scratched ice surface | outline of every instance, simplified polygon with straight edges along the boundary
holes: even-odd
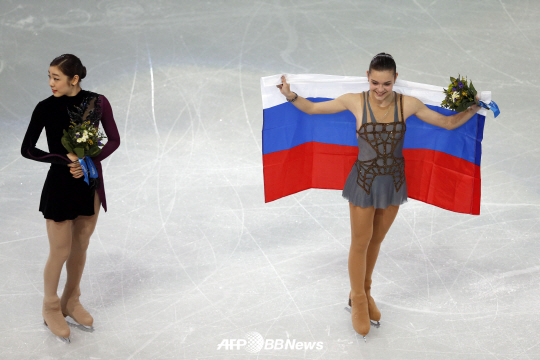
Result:
[[[0,359],[540,359],[539,255],[540,209],[540,157],[538,109],[540,40],[540,2],[530,1],[288,1],[18,1],[3,0],[0,4]],[[268,204],[264,204],[261,153],[262,113],[258,78],[284,72],[364,76],[371,57],[382,50],[396,57],[400,79],[446,86],[449,75],[468,75],[479,89],[491,90],[503,113],[497,120],[488,114],[483,145],[481,216],[459,215],[414,201],[404,204],[384,244],[374,277],[374,295],[383,313],[381,329],[372,328],[366,344],[355,334],[345,307],[349,287],[347,269],[349,230],[348,206],[338,191],[311,190]],[[103,164],[110,212],[102,213],[92,240],[82,284],[82,301],[96,319],[93,334],[73,328],[70,346],[57,341],[41,324],[42,274],[48,251],[45,223],[37,208],[48,165],[23,159],[18,151],[32,111],[37,102],[49,96],[46,73],[50,60],[65,52],[79,54],[89,71],[82,88],[105,94],[111,102],[122,139],[121,148]],[[274,350],[217,349],[223,339],[244,339],[247,332],[259,332],[263,338],[324,343],[321,350]],[[43,137],[38,145],[47,148]]]

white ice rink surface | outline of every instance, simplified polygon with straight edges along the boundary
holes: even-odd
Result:
[[[540,1],[441,1],[434,0],[276,1],[0,1],[0,359],[280,359],[540,359],[539,255],[540,209],[539,81]],[[477,89],[491,90],[503,113],[496,119],[487,115],[483,146],[481,216],[460,215],[411,200],[403,206],[384,244],[375,270],[373,294],[382,312],[382,326],[371,330],[366,344],[353,330],[346,302],[349,289],[347,258],[350,235],[348,207],[339,191],[311,190],[270,203],[264,204],[261,150],[262,110],[259,77],[282,73],[313,73],[363,76],[373,55],[384,50],[396,58],[400,79],[443,86],[458,73],[472,78]],[[102,212],[91,243],[82,284],[82,302],[95,318],[94,333],[71,327],[71,344],[60,343],[42,324],[43,268],[49,251],[44,220],[37,207],[48,165],[21,158],[20,147],[34,105],[51,94],[46,74],[50,60],[64,52],[78,54],[89,71],[82,88],[104,94],[110,100],[122,140],[121,146],[104,164],[109,213]],[[217,349],[223,339],[244,339],[247,332],[259,332],[263,338],[323,343],[322,350],[264,350],[254,354],[243,349]],[[47,149],[43,134],[38,146]]]

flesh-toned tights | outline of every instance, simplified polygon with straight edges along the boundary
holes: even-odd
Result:
[[[49,240],[50,250],[49,256],[44,271],[44,297],[45,301],[58,299],[57,290],[61,271],[64,264],[66,262],[67,278],[63,296],[69,298],[74,291],[78,288],[82,275],[86,259],[86,251],[88,247],[90,238],[96,226],[100,208],[100,200],[96,191],[94,203],[95,214],[92,216],[79,216],[75,219],[58,222],[48,219],[46,221],[47,232]]]
[[[390,205],[385,209],[375,209],[374,207],[364,208],[353,205],[349,203],[350,209],[351,231],[351,244],[348,265],[352,294],[353,298],[355,295],[362,296],[364,293],[364,286],[365,282],[371,283],[371,279],[382,241],[390,228],[397,214],[399,207]]]

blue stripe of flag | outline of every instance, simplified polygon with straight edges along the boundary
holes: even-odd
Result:
[[[263,110],[264,121],[263,128],[263,155],[283,150],[287,150],[299,145],[312,141],[330,144],[354,146],[358,146],[355,133],[356,125],[356,121],[354,115],[349,111],[344,111],[339,113],[328,115],[310,115],[298,110],[292,103],[285,103],[269,108]],[[321,102],[331,100],[327,98],[308,98],[314,102]]]

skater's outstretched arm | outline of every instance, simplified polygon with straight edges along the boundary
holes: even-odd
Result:
[[[351,108],[355,94],[345,94],[333,100],[321,102],[312,102],[298,95],[290,90],[290,84],[288,84],[284,76],[282,76],[282,84],[277,86],[285,97],[290,101],[300,110],[310,115],[319,114],[331,114],[341,112],[347,110],[351,110]]]
[[[465,111],[450,116],[446,116],[430,109],[418,99],[408,96],[404,96],[404,105],[405,119],[412,115],[416,116],[423,121],[436,126],[450,130],[456,129],[465,123],[482,108],[475,104],[471,106]]]

